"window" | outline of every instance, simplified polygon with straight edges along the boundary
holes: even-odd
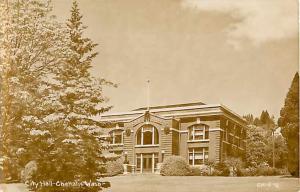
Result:
[[[157,128],[151,125],[146,125],[148,126],[144,126],[139,129],[136,134],[136,144],[139,145],[152,145],[159,144],[159,134]]]
[[[207,125],[201,124],[197,124],[199,125],[194,125],[189,128],[189,140],[201,140],[208,139],[209,137],[209,127]]]
[[[123,144],[123,130],[114,130],[110,132],[110,135],[111,139],[110,144]]]
[[[195,148],[189,148],[189,164],[192,165],[198,165],[205,164],[206,161],[207,163],[208,157],[208,147],[199,147]]]

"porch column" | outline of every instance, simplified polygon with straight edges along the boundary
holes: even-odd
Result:
[[[155,157],[153,152],[152,154],[152,173],[154,173],[155,169],[155,165],[154,161]]]
[[[143,171],[143,154],[141,152],[141,156],[140,167],[140,173],[144,172]]]
[[[112,143],[115,144],[115,132],[113,130],[112,136],[113,134]]]
[[[192,156],[192,164],[194,167],[195,160],[195,156],[194,149],[193,147]]]
[[[203,149],[202,153],[203,151],[203,164],[205,164],[205,148],[203,146],[202,150]]]

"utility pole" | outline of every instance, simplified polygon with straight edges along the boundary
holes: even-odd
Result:
[[[273,147],[272,145],[273,155],[273,168],[275,168],[275,132],[276,128],[273,128],[272,131],[272,143]]]

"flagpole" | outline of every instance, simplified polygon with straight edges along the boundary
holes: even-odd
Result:
[[[150,80],[147,80],[147,111],[150,111]]]

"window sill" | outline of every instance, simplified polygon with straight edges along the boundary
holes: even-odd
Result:
[[[153,145],[135,145],[135,147],[140,148],[154,147],[159,147],[159,145],[157,144]]]
[[[188,140],[187,142],[195,143],[196,142],[209,142],[211,140],[207,139],[204,139],[200,140]]]
[[[120,143],[116,144],[109,144],[109,146],[124,146],[124,144],[123,143]]]

